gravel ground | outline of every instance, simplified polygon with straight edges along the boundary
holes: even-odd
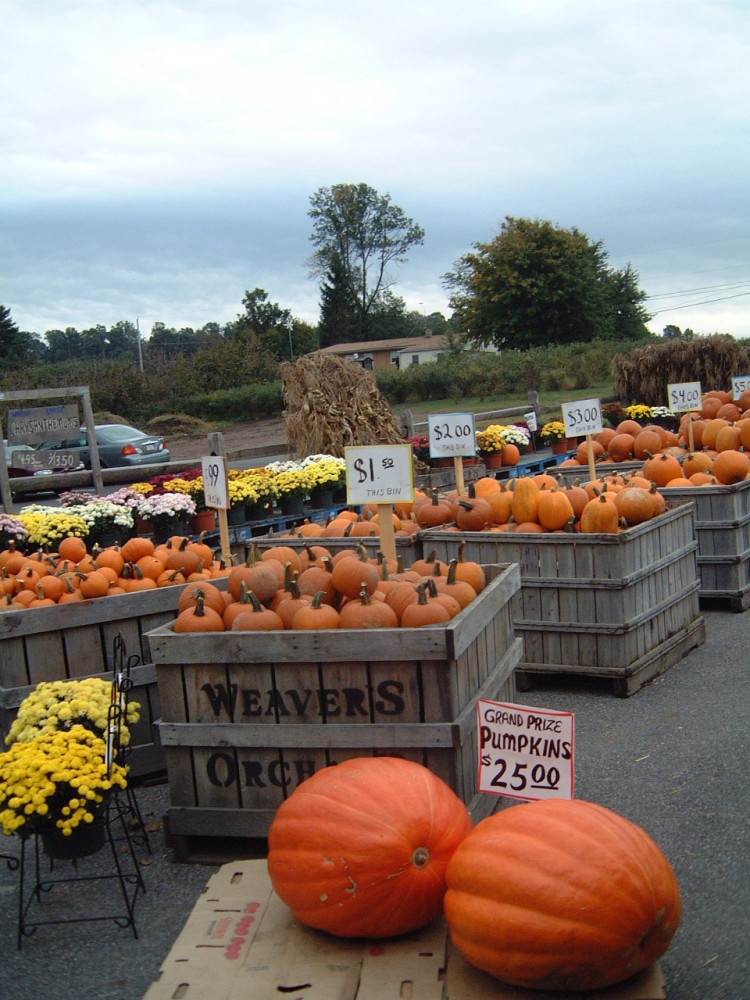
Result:
[[[708,641],[631,699],[615,699],[606,687],[549,681],[521,695],[519,702],[576,712],[576,795],[609,806],[643,826],[660,845],[676,869],[683,899],[683,919],[670,949],[662,960],[669,1000],[748,1000],[750,996],[750,885],[746,862],[750,855],[747,708],[750,703],[750,673],[747,667],[750,616],[715,610],[705,612]],[[159,820],[168,806],[167,786],[138,788],[138,801],[150,825],[153,854],[137,851],[147,892],[137,898],[135,913],[139,938],[109,922],[42,927],[16,951],[17,876],[0,860],[0,941],[1,995],[23,1000],[53,997],[63,1000],[139,1000],[148,988],[215,866],[174,862],[161,833]],[[74,886],[92,909],[96,884]],[[111,902],[120,903],[112,883],[105,883]],[[0,850],[18,851],[15,840],[7,839]],[[106,857],[106,849],[94,857],[98,864]]]

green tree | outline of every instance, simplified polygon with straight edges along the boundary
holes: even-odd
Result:
[[[247,291],[243,299],[245,313],[238,316],[237,320],[234,324],[231,336],[247,343],[277,361],[291,360],[318,347],[318,335],[315,327],[293,317],[290,310],[282,308],[278,303],[269,301],[267,293],[261,288],[256,288],[252,291]]]
[[[444,276],[445,285],[453,291],[450,302],[455,317],[469,340],[478,344],[520,349],[553,343],[587,342],[595,338],[634,337],[646,334],[644,322],[648,317],[641,305],[644,295],[637,287],[637,274],[629,267],[622,273],[606,267],[606,253],[601,242],[593,243],[575,228],[565,229],[546,221],[513,218],[509,216],[503,222],[500,233],[490,242],[475,244],[473,251],[460,258],[453,271]]]
[[[338,254],[334,254],[325,281],[321,284],[320,317],[318,331],[320,347],[326,347],[360,340],[360,316],[357,303]]]
[[[22,331],[15,322],[7,306],[0,305],[0,367],[10,371],[15,371],[39,360],[41,347],[43,357],[43,348],[35,334]]]
[[[379,299],[392,283],[388,277],[387,269],[392,262],[403,262],[411,248],[424,242],[424,230],[392,202],[389,194],[382,195],[365,183],[341,184],[319,188],[311,198],[308,214],[313,222],[312,242],[315,250],[310,262],[313,275],[322,276],[330,274],[337,257],[360,314],[360,339],[368,338],[370,316]]]

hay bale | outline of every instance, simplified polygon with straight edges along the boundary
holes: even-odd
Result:
[[[613,387],[615,395],[622,404],[639,403],[650,405],[667,405],[667,386],[671,383],[700,381],[703,391],[730,388],[732,375],[747,371],[750,366],[750,352],[729,335],[714,335],[689,342],[676,338],[632,349],[629,359],[617,353],[612,360]]]
[[[385,398],[378,388],[373,375],[355,363],[336,356],[322,354],[301,358],[293,363],[284,363],[281,368],[282,387],[286,410],[286,433],[289,451],[301,457],[311,454],[325,453],[344,458],[344,447],[396,443],[404,443],[398,421]]]

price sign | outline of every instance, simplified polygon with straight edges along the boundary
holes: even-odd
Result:
[[[735,400],[739,399],[744,392],[750,389],[750,375],[738,375],[731,377],[732,397]]]
[[[223,456],[212,455],[202,457],[202,471],[205,502],[207,507],[219,509],[225,509],[229,508],[226,469]]]
[[[667,388],[668,406],[674,413],[701,409],[702,391],[700,382],[693,382],[689,383],[670,383]]]
[[[524,419],[528,427],[531,432],[536,432],[538,428],[536,412],[532,410],[524,414]]]
[[[567,437],[576,437],[600,432],[602,428],[602,419],[600,402],[597,398],[561,404],[565,432]]]
[[[574,715],[571,713],[477,699],[479,763],[478,787],[480,791],[526,800],[573,797],[574,772],[573,755]]]
[[[412,452],[410,445],[386,445],[376,446],[346,447],[345,452],[347,491],[347,502],[351,504],[373,503],[390,504],[400,501],[409,501],[413,499],[413,475]]]
[[[71,471],[77,469],[81,463],[79,451],[54,450],[26,451],[19,450],[11,452],[11,463],[13,468],[31,469],[36,471],[43,470]]]
[[[428,415],[428,425],[430,456],[434,458],[440,457],[471,456],[476,455],[476,446],[473,413],[435,414]]]

